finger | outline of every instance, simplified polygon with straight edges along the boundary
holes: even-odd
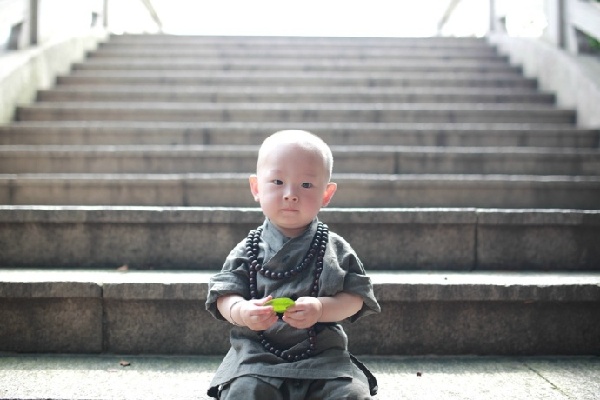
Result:
[[[306,310],[302,309],[295,309],[293,310],[289,309],[283,314],[295,319],[299,319],[305,317],[306,313]]]
[[[291,313],[299,311],[297,310],[302,310],[300,309],[302,308],[297,305],[293,305],[293,306],[287,308],[285,312],[286,313]]]
[[[270,295],[262,299],[258,300],[257,306],[258,305],[263,305],[267,302],[273,299],[272,295]]]

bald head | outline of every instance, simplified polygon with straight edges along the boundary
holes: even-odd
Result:
[[[319,137],[307,131],[301,130],[283,130],[275,133],[265,139],[262,144],[259,151],[257,163],[257,172],[260,170],[262,161],[272,152],[277,150],[279,146],[287,144],[297,145],[304,150],[317,154],[322,160],[328,179],[331,177],[333,166],[333,158],[332,153],[328,145]]]

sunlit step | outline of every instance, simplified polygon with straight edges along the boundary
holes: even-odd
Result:
[[[334,123],[339,121],[361,123],[417,123],[425,121],[432,123],[549,123],[566,124],[575,122],[575,111],[560,109],[547,105],[474,104],[462,103],[411,104],[399,103],[373,104],[369,103],[237,103],[222,104],[208,103],[182,103],[166,102],[162,103],[96,102],[83,103],[79,102],[65,102],[63,103],[38,103],[33,105],[19,107],[16,118],[21,121],[63,120],[78,121],[101,120],[124,121],[198,122],[284,122],[291,123],[324,122]]]
[[[338,190],[331,204],[334,207],[442,207],[543,208],[596,209],[600,203],[600,176],[481,175],[425,174],[335,174],[333,178],[338,184]],[[78,205],[214,206],[248,207],[256,205],[249,190],[247,173],[129,174],[0,174],[0,204],[33,205],[37,204],[58,205],[65,204]]]
[[[332,145],[431,146],[484,146],[584,148],[595,148],[599,147],[600,131],[593,129],[580,129],[567,124],[463,123],[358,123],[344,122],[324,123],[306,122],[299,125],[277,122],[268,123],[246,122],[208,122],[204,123],[162,122],[88,121],[67,121],[19,122],[0,127],[0,143],[4,145],[131,145],[256,145],[272,132],[293,127],[311,130],[317,133]]]
[[[335,163],[335,171],[340,173],[395,174],[480,174],[557,175],[592,176],[600,174],[600,151],[596,149],[583,149],[456,147],[374,146],[332,146]],[[35,173],[195,173],[252,172],[256,169],[257,146],[226,145],[180,145],[152,146],[148,145],[110,146],[28,146],[0,146],[0,171],[6,174]]]
[[[89,84],[120,85],[167,85],[171,87],[181,85],[186,87],[191,86],[285,86],[289,87],[318,86],[327,87],[331,86],[376,87],[501,87],[508,88],[517,87],[537,88],[536,80],[527,78],[515,72],[490,73],[478,72],[410,72],[389,74],[381,73],[333,72],[265,72],[253,71],[249,72],[233,71],[196,72],[168,71],[77,71],[69,75],[57,77],[57,83],[61,85]]]
[[[183,87],[177,90],[160,85],[128,86],[93,84],[83,85],[62,85],[52,89],[38,91],[38,100],[47,102],[74,101],[94,101],[103,102],[112,101],[121,102],[125,101],[138,102],[171,102],[228,103],[261,102],[340,103],[356,102],[361,103],[536,103],[553,104],[556,96],[549,93],[540,92],[530,88],[456,88],[448,87],[444,88],[424,87],[419,88],[353,87],[307,87],[263,86],[215,87],[195,86]]]

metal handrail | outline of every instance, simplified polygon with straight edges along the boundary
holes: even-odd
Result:
[[[13,50],[19,48],[22,34],[26,18],[25,2],[22,0],[0,0],[0,28],[5,28],[10,31],[9,34],[7,46],[9,50]]]
[[[160,18],[152,2],[152,0],[141,0],[141,1],[146,8],[154,22],[155,22],[160,31],[162,32],[162,23]]]
[[[591,37],[595,38],[596,40],[600,39],[600,3],[580,0],[568,0],[566,11],[566,28],[563,34],[567,36],[564,41],[566,47],[570,50],[576,53],[579,51],[579,32],[582,32]]]
[[[441,35],[441,33],[444,27],[450,18],[457,6],[460,2],[462,0],[451,0],[449,4],[447,6],[440,20],[437,25],[437,29],[438,35]]]
[[[6,44],[8,50],[17,50],[32,45],[37,45],[40,40],[39,26],[40,18],[44,17],[39,15],[39,4],[40,0],[0,0],[0,28],[5,28],[10,31],[9,37]],[[92,14],[91,19],[106,29],[108,26],[108,16],[109,0],[104,0],[102,6],[102,10],[90,10]],[[139,0],[148,12],[152,20],[157,26],[160,32],[162,29],[162,22],[152,0]]]
[[[555,27],[556,36],[552,41],[558,46],[573,52],[578,53],[581,32],[596,39],[600,39],[600,3],[588,0],[550,0],[557,8],[559,17],[547,22]],[[0,0],[0,23],[11,30],[8,47],[14,50],[25,46],[38,44],[39,39],[38,27],[39,23],[38,10],[39,0]],[[438,23],[438,34],[441,34],[444,27],[452,17],[461,1],[462,0],[450,0],[447,5]],[[503,27],[496,15],[496,2],[501,4],[502,0],[488,0],[490,12],[490,33],[496,32]],[[140,0],[161,33],[163,29],[162,21],[152,0]],[[107,17],[110,0],[103,0],[103,10],[94,12],[94,18],[102,20],[102,26],[108,28]]]
[[[555,16],[546,16],[549,19],[548,24],[553,26],[556,37],[552,38],[553,34],[546,33],[545,36],[558,46],[574,53],[580,52],[582,33],[597,40],[600,40],[600,2],[588,0],[553,0],[553,4],[557,11]],[[496,5],[503,0],[488,0],[489,4],[489,9],[490,33],[495,33],[505,30],[504,20],[507,16],[498,16]],[[461,0],[450,0],[438,24],[438,34],[441,34],[444,27],[451,18]]]
[[[568,17],[572,25],[577,29],[584,32],[590,36],[597,38],[600,38],[600,3],[596,2],[579,0],[569,0],[568,11]]]

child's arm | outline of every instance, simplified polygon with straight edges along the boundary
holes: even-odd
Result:
[[[332,297],[302,297],[296,300],[296,304],[284,313],[283,320],[292,326],[298,329],[306,329],[318,322],[338,322],[350,317],[360,311],[363,305],[362,297],[348,293],[342,292]]]
[[[277,316],[272,306],[264,306],[265,302],[271,300],[270,296],[263,299],[253,300],[246,300],[242,297],[238,295],[228,295],[217,298],[217,307],[222,316],[231,323],[238,326],[245,326],[253,330],[258,331],[265,330],[277,321]]]

